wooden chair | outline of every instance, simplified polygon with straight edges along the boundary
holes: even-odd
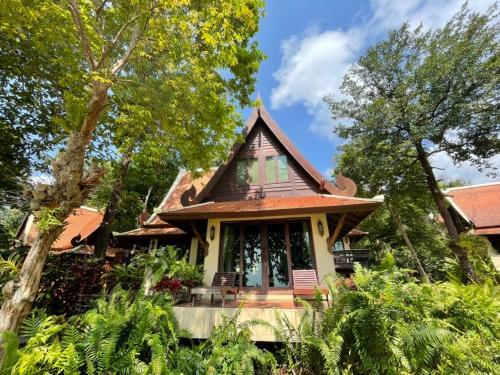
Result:
[[[325,295],[327,304],[329,305],[329,292],[328,288],[320,287],[317,276],[316,271],[312,269],[307,270],[292,270],[293,282],[293,291],[294,303],[296,296],[310,299],[315,297],[318,290],[322,295]]]
[[[237,274],[233,272],[217,272],[214,276],[211,287],[196,287],[191,290],[192,300],[192,305],[194,307],[196,296],[199,295],[211,294],[211,304],[213,304],[213,299],[214,295],[222,295],[222,308],[225,304],[225,298],[227,294],[233,294],[235,301],[237,295],[239,291],[239,287],[236,284],[236,278]]]

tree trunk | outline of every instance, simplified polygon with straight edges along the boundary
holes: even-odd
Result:
[[[465,274],[471,281],[478,282],[477,278],[468,257],[467,251],[458,245],[459,235],[450,213],[447,208],[444,196],[439,187],[432,167],[429,162],[428,157],[421,143],[422,142],[416,142],[417,157],[420,162],[426,177],[427,183],[438,210],[442,218],[450,238],[450,247],[456,256],[459,262],[461,268]]]
[[[117,176],[114,182],[111,193],[99,231],[96,240],[95,251],[95,255],[101,259],[104,259],[106,251],[108,246],[112,228],[114,222],[119,208],[121,198],[121,194],[124,182],[128,173],[130,162],[130,156],[127,154],[122,156]]]
[[[51,167],[55,182],[47,188],[42,197],[34,197],[31,204],[32,210],[36,212],[43,206],[57,207],[53,217],[62,223],[75,208],[79,207],[90,190],[100,179],[102,175],[101,171],[94,168],[84,173],[84,163],[86,148],[92,139],[93,133],[106,103],[109,85],[97,82],[93,82],[93,94],[89,101],[88,112],[81,125],[80,131],[74,133],[69,137],[66,148],[54,160]],[[35,238],[21,269],[18,282],[7,283],[2,290],[5,299],[0,310],[0,333],[6,331],[17,331],[20,324],[29,312],[36,295],[44,265],[53,242],[59,236],[63,229],[61,226],[53,226],[44,232],[40,231]]]
[[[421,281],[425,283],[430,283],[430,279],[422,265],[419,259],[416,251],[408,236],[401,219],[399,213],[395,207],[394,208],[390,202],[388,204],[389,211],[390,211],[396,225],[403,238],[404,241],[409,249],[420,277]]]

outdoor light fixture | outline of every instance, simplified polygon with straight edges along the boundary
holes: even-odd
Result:
[[[319,233],[322,237],[324,234],[324,229],[323,224],[321,220],[320,221],[319,219],[317,224]]]
[[[214,240],[215,234],[215,227],[212,225],[210,229],[210,239],[213,240]]]

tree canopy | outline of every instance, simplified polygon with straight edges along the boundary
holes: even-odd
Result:
[[[409,189],[418,189],[425,184],[443,220],[451,241],[451,245],[468,277],[475,280],[474,273],[468,261],[466,251],[458,246],[458,233],[449,213],[432,166],[431,155],[443,151],[456,163],[468,161],[483,169],[489,167],[488,158],[500,152],[499,89],[500,48],[498,42],[498,14],[495,6],[483,14],[470,12],[465,6],[443,28],[425,32],[422,26],[412,31],[407,23],[388,34],[387,39],[370,48],[346,74],[342,86],[343,98],[326,97],[334,119],[347,122],[336,127],[336,132],[349,141],[349,158],[356,158],[371,168],[362,171],[370,176],[363,179],[370,181],[372,188],[393,191]]]
[[[259,0],[234,0],[221,2],[210,0],[140,0],[136,1],[110,0],[27,1],[11,0],[0,4],[0,33],[16,48],[25,48],[48,67],[55,66],[61,69],[48,70],[50,78],[58,89],[54,93],[57,108],[48,121],[62,137],[56,155],[49,163],[53,181],[50,185],[36,185],[31,205],[36,214],[39,231],[21,269],[19,283],[11,283],[0,313],[0,330],[14,330],[30,308],[30,302],[36,293],[44,263],[51,245],[62,231],[62,223],[75,207],[80,206],[102,177],[104,171],[94,159],[103,154],[129,155],[138,149],[147,150],[143,155],[154,159],[167,153],[181,165],[193,170],[199,167],[206,168],[227,152],[240,121],[236,108],[250,103],[249,94],[253,91],[254,75],[263,56],[253,38],[258,29],[263,3]],[[34,71],[32,80],[36,83],[44,80],[44,69]],[[32,72],[19,69],[19,79]],[[35,98],[29,97],[26,101],[32,105]],[[13,128],[16,123],[13,119],[7,123]],[[36,132],[26,139],[37,138]]]

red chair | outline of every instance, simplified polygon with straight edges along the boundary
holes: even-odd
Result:
[[[293,280],[293,296],[295,301],[296,296],[306,299],[311,299],[315,298],[317,291],[326,297],[327,306],[329,303],[329,292],[328,288],[320,287],[317,276],[316,271],[312,269],[306,270],[292,270]]]

